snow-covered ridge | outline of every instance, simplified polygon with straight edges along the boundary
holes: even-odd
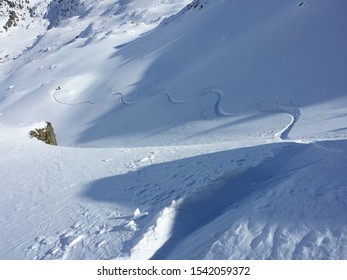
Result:
[[[55,27],[60,25],[60,22],[75,16],[78,17],[84,17],[89,9],[92,9],[92,5],[96,5],[92,1],[70,0],[54,0],[50,2],[47,8],[47,13],[46,11],[45,18],[49,19],[50,25],[49,23],[49,28]]]
[[[162,24],[167,24],[171,22],[185,14],[189,11],[192,10],[200,10],[206,5],[208,1],[206,0],[194,0],[190,3],[178,13],[167,18],[163,20]]]

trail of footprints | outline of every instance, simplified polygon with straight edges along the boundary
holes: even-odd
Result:
[[[40,236],[36,237],[33,244],[27,248],[26,253],[28,259],[45,260],[68,259],[73,258],[73,252],[76,250],[83,251],[94,250],[101,250],[111,237],[110,235],[116,234],[120,232],[128,231],[130,238],[138,229],[138,222],[149,214],[147,212],[141,213],[139,209],[137,209],[132,216],[120,216],[113,213],[110,214],[106,223],[97,224],[88,222],[82,223],[78,222],[66,229],[59,231],[54,235],[50,236]]]
[[[40,260],[49,259],[68,259],[70,251],[74,249],[87,235],[80,233],[78,229],[73,229],[68,231],[57,232],[57,236],[40,236],[36,238],[34,244],[28,248],[27,253],[29,257]]]

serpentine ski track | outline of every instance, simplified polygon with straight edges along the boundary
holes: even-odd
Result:
[[[296,123],[299,119],[301,114],[300,109],[294,106],[288,105],[283,105],[279,103],[264,103],[262,102],[258,109],[252,112],[247,112],[240,114],[235,114],[226,112],[222,109],[221,105],[224,95],[223,90],[216,88],[206,88],[200,92],[200,94],[191,97],[185,100],[176,100],[171,97],[171,93],[167,91],[160,91],[156,93],[150,94],[147,98],[152,98],[164,95],[170,103],[175,104],[183,104],[201,97],[208,95],[213,95],[217,96],[217,100],[214,107],[214,111],[217,116],[224,117],[228,117],[245,115],[251,113],[259,112],[266,113],[283,113],[288,115],[291,117],[291,121],[282,129],[274,135],[274,138],[281,140],[287,140],[290,132],[293,128]],[[119,97],[119,101],[122,105],[127,106],[134,105],[140,103],[144,98],[133,101],[125,101],[123,93],[119,92],[112,93],[106,97],[99,100],[93,101],[86,100],[74,103],[69,103],[59,99],[59,95],[60,89],[55,89],[52,94],[52,97],[55,102],[64,105],[72,106],[85,104],[89,105],[93,105],[102,102],[108,98],[117,96]]]

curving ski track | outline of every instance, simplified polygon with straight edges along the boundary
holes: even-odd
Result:
[[[283,140],[287,140],[290,132],[300,117],[301,113],[297,107],[289,105],[283,105],[276,103],[275,104],[269,103],[262,103],[256,111],[247,113],[261,112],[266,113],[283,113],[288,115],[292,118],[289,124],[288,124],[281,130],[274,135],[275,139]],[[200,92],[200,94],[196,95],[184,100],[177,100],[173,99],[170,92],[166,91],[162,91],[155,93],[151,94],[148,98],[152,98],[160,96],[165,96],[170,103],[175,104],[183,104],[194,100],[207,95],[214,95],[218,98],[214,106],[214,111],[216,115],[222,117],[241,116],[248,113],[239,114],[228,113],[223,110],[221,105],[224,95],[223,90],[216,88],[206,88]],[[123,93],[119,92],[112,93],[108,96],[99,100],[93,101],[82,101],[74,103],[70,103],[59,100],[58,95],[57,97],[58,90],[53,90],[52,97],[55,102],[59,104],[71,106],[88,104],[86,105],[93,105],[102,102],[108,98],[117,96],[119,97],[119,101],[122,105],[127,106],[134,105],[141,102],[146,99],[144,98],[133,101],[125,101]]]
[[[281,140],[287,140],[290,132],[298,120],[298,117],[295,116],[291,114],[286,113],[291,117],[291,122],[280,131],[279,132],[275,134],[275,138],[277,138]]]
[[[237,116],[237,114],[226,113],[221,107],[221,103],[224,95],[222,90],[215,88],[211,89],[205,89],[199,94],[185,100],[176,100],[172,98],[170,92],[166,91],[162,91],[153,94],[148,97],[153,98],[159,96],[165,96],[170,103],[175,104],[182,104],[210,94],[217,96],[217,100],[214,109],[216,115],[223,117],[233,116]],[[106,97],[99,100],[93,101],[82,101],[74,103],[70,103],[59,100],[58,95],[59,91],[54,89],[52,96],[53,100],[57,103],[64,105],[68,105],[71,106],[87,104],[88,105],[93,105],[101,102],[111,97],[119,96],[119,100],[121,104],[127,106],[134,105],[139,103],[146,98],[141,99],[131,102],[124,99],[123,93],[119,92],[113,93]]]

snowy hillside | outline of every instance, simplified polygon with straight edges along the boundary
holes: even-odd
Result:
[[[0,259],[347,259],[347,177],[345,170],[347,155],[347,66],[346,1],[303,0],[264,1],[242,0],[165,0],[121,1],[76,0],[62,1],[37,0],[33,1],[2,1],[0,7],[1,24],[5,25],[12,10],[22,18],[0,33],[0,165],[2,171],[0,183],[0,240]],[[28,136],[29,131],[44,126],[45,121],[52,122],[59,146],[50,146]]]

